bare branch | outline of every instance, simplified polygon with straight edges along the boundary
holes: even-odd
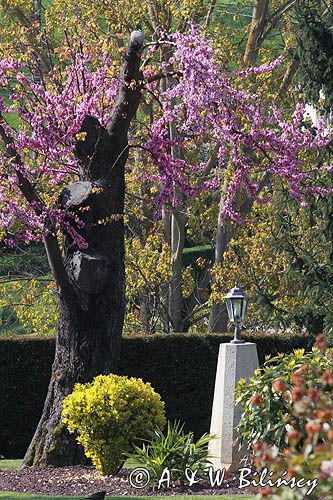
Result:
[[[209,26],[213,12],[214,12],[216,5],[216,0],[211,0],[211,1],[207,14],[205,22],[206,27],[207,26]]]
[[[278,92],[278,96],[279,98],[283,97],[286,93],[290,85],[297,70],[299,63],[297,58],[295,54],[290,62]]]
[[[144,37],[142,32],[138,31],[132,32],[129,46],[125,56],[125,62],[123,67],[121,80],[122,82],[119,89],[117,99],[110,118],[106,128],[110,136],[117,137],[117,142],[121,143],[121,150],[127,144],[127,134],[129,125],[138,107],[140,102],[143,80],[143,75],[140,66]],[[125,143],[122,143],[121,137],[125,139]]]
[[[267,25],[264,29],[264,30],[261,36],[261,43],[270,33],[278,24],[282,19],[285,14],[296,4],[297,0],[290,0],[281,6],[269,17]]]

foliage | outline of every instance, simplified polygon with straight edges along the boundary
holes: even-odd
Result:
[[[333,368],[333,359],[330,353],[325,354],[315,347],[310,353],[305,353],[302,349],[286,355],[281,354],[276,357],[268,358],[263,366],[255,372],[254,376],[248,383],[242,378],[237,385],[235,402],[242,405],[243,413],[237,429],[242,443],[245,439],[251,449],[255,449],[263,442],[281,452],[288,446],[292,431],[297,435],[297,447],[303,446],[307,430],[308,421],[307,414],[302,414],[302,407],[300,402],[306,394],[311,397],[308,401],[309,409],[313,412],[316,408],[318,392],[322,392],[322,396],[326,401],[328,408],[332,397],[332,390],[329,383],[322,383],[326,376]]]
[[[276,329],[290,328],[294,330],[307,331],[312,337],[324,330],[329,340],[332,331],[333,289],[332,244],[333,238],[331,217],[333,198],[316,196],[309,200],[307,205],[303,207],[291,200],[281,186],[277,186],[270,205],[255,204],[251,213],[247,217],[247,224],[235,229],[228,250],[225,254],[223,265],[215,265],[212,270],[217,283],[212,286],[211,300],[218,302],[223,301],[223,291],[229,289],[235,281],[240,282],[245,286],[251,298],[245,323],[246,328],[261,328],[269,326]],[[331,185],[330,179],[323,180],[327,186]]]
[[[139,379],[111,375],[100,375],[94,378],[93,382],[85,384],[76,384],[72,393],[64,399],[62,414],[64,423],[70,431],[77,434],[77,441],[83,445],[87,457],[91,458],[98,471],[104,475],[118,472],[125,460],[124,453],[129,452],[136,440],[145,438],[154,428],[165,424],[164,405],[159,396],[153,389],[149,383],[145,383]]]
[[[57,309],[55,295],[55,287],[52,278],[47,275],[49,268],[45,252],[42,246],[31,243],[15,249],[3,248],[0,252],[0,289],[1,333],[32,333],[39,334],[54,333],[56,326]]]
[[[304,359],[304,364],[292,375],[292,387],[283,387],[282,379],[272,382],[281,398],[289,402],[286,417],[288,424],[284,453],[278,454],[276,448],[263,441],[257,442],[254,459],[257,467],[265,467],[274,472],[277,478],[287,470],[287,477],[294,477],[312,481],[317,480],[317,484],[312,493],[307,494],[308,486],[291,490],[284,488],[275,489],[265,488],[264,494],[273,499],[294,500],[301,500],[306,497],[310,499],[325,498],[331,498],[333,489],[333,350],[325,352],[325,346],[322,337],[318,339],[317,344],[321,351],[317,350],[314,356],[318,358],[319,363],[318,367],[309,357]]]
[[[330,142],[323,120],[319,120],[318,127],[313,134],[303,128],[303,106],[299,102],[291,120],[287,121],[275,106],[262,108],[259,96],[247,91],[238,89],[237,79],[246,80],[250,75],[270,72],[280,65],[280,59],[259,67],[237,72],[222,71],[223,65],[220,54],[215,52],[213,42],[204,38],[193,23],[187,34],[177,33],[169,37],[175,45],[174,56],[171,60],[184,78],[160,96],[163,114],[152,126],[151,138],[147,143],[147,147],[159,172],[159,178],[163,186],[158,197],[159,203],[170,203],[174,206],[180,203],[177,191],[190,198],[203,191],[218,189],[223,178],[227,189],[221,216],[224,220],[226,216],[239,221],[240,217],[235,211],[234,202],[237,194],[243,187],[249,197],[259,199],[259,187],[257,166],[263,167],[270,176],[283,178],[291,196],[303,204],[312,192],[327,194],[332,192],[322,187],[310,185],[310,173],[302,169],[304,154],[325,146]],[[191,151],[188,143],[193,135],[203,144],[207,141],[218,150],[215,168],[208,180],[199,178],[207,167],[208,160],[191,163],[190,159],[173,158],[171,146],[176,146]],[[179,136],[175,144],[169,137],[167,131],[171,123],[178,129]],[[317,173],[326,171],[326,168],[311,166],[311,177]],[[175,100],[180,103],[174,108],[171,103]]]
[[[9,278],[22,277],[27,277],[27,278],[46,275],[49,270],[46,256],[42,245],[37,245],[31,244],[28,247],[24,247],[13,250],[12,249],[4,248],[0,252],[0,270],[1,282],[5,277]]]
[[[150,382],[165,403],[167,417],[172,420],[177,419],[185,423],[185,432],[193,431],[196,438],[209,430],[215,382],[216,363],[220,344],[231,340],[232,335],[224,334],[157,334],[148,336],[140,334],[135,336],[126,336],[122,338],[121,358],[119,374],[140,378]],[[3,382],[0,386],[0,420],[3,424],[0,428],[1,452],[8,458],[22,457],[28,446],[41,414],[49,382],[55,347],[55,341],[53,337],[23,335],[16,337],[2,336],[0,340],[0,377]],[[265,354],[275,355],[280,352],[290,352],[294,349],[306,347],[308,340],[307,335],[275,334],[260,333],[253,335],[243,335],[246,340],[257,344],[260,365],[264,362]]]
[[[319,0],[303,0],[296,5],[295,23],[297,40],[297,56],[299,61],[299,65],[297,73],[297,78],[307,99],[317,107],[320,103],[326,111],[330,111],[333,105],[333,43],[332,22],[333,18],[332,11],[333,5],[332,0],[323,1]]]
[[[173,479],[184,481],[186,477],[185,472],[187,468],[198,471],[199,475],[203,474],[209,460],[208,451],[208,443],[213,438],[206,433],[196,441],[192,432],[186,434],[184,430],[184,424],[181,425],[179,421],[172,422],[168,421],[165,433],[162,429],[156,429],[148,441],[140,446],[135,445],[133,456],[134,460],[148,470],[151,474],[151,479],[155,481],[162,477],[163,470],[167,467]]]
[[[303,169],[302,154],[323,147],[329,142],[329,133],[325,130],[323,121],[319,121],[316,131],[303,130],[303,107],[298,105],[293,116],[286,120],[275,106],[263,109],[260,96],[241,89],[243,82],[253,75],[260,75],[271,71],[281,63],[279,59],[268,65],[237,72],[223,71],[225,64],[212,41],[204,37],[196,25],[190,24],[188,34],[179,32],[167,36],[165,42],[173,47],[173,55],[170,59],[175,74],[182,77],[159,95],[163,113],[155,119],[151,126],[150,140],[144,133],[140,146],[148,152],[155,167],[155,174],[142,172],[141,179],[147,177],[161,186],[155,202],[160,206],[164,203],[177,206],[182,196],[191,198],[200,192],[218,189],[222,179],[227,185],[225,204],[221,214],[238,220],[232,203],[236,194],[243,186],[249,196],[257,199],[259,190],[257,165],[264,166],[270,175],[284,178],[291,196],[301,202],[315,191],[325,195],[328,191],[320,186],[310,186],[314,172],[323,173],[327,168],[313,166],[310,173]],[[86,138],[79,132],[86,115],[94,115],[104,127],[113,106],[118,87],[113,64],[108,54],[101,50],[94,62],[81,46],[75,55],[72,47],[59,53],[56,67],[46,77],[38,72],[39,84],[30,65],[19,60],[4,58],[1,62],[0,88],[9,96],[7,100],[2,99],[0,108],[3,115],[17,114],[22,122],[18,130],[2,119],[1,138],[12,147],[5,152],[0,152],[4,174],[0,192],[3,209],[0,225],[15,230],[16,236],[25,241],[37,239],[48,232],[50,222],[69,234],[79,248],[86,248],[87,244],[80,235],[81,222],[78,216],[67,210],[56,208],[55,203],[63,182],[77,177],[79,167],[76,149]],[[190,141],[194,133],[202,144],[209,138],[212,146],[218,150],[217,162],[208,179],[202,178],[207,168],[208,158],[191,161],[191,157],[198,148]],[[21,175],[37,182],[28,201],[21,196],[13,197],[12,190],[20,191],[22,187],[18,180]],[[183,159],[173,158],[172,149],[177,146],[189,151],[190,156]],[[156,82],[149,83],[149,69],[142,85],[142,90],[154,93]],[[170,123],[178,129],[179,137],[175,143],[167,136]],[[180,102],[174,110],[172,104],[175,100]],[[8,244],[14,244],[12,238],[6,238]]]
[[[272,228],[272,237],[269,247],[277,259],[285,259],[285,266],[284,287],[280,291],[280,301],[281,309],[277,312],[276,317],[294,322],[299,327],[305,329],[314,336],[323,330],[327,335],[328,344],[331,345],[333,330],[333,289],[332,285],[333,271],[332,261],[333,253],[333,226],[332,222],[333,204],[333,197],[326,198],[316,197],[311,200],[307,207],[300,208],[290,204],[287,208],[286,199],[282,194],[280,212],[276,214],[274,224]],[[290,298],[294,298],[292,303],[286,301]],[[331,180],[327,179],[327,185],[331,185]]]
[[[41,217],[35,217],[32,206],[3,192],[5,221],[11,225],[16,238],[6,238],[11,245],[18,238],[28,240],[38,238],[47,228],[41,220],[48,216],[63,230],[70,232],[79,246],[85,244],[75,231],[79,222],[66,213],[53,209],[64,180],[76,180],[77,167],[73,153],[75,145],[83,138],[75,132],[85,112],[94,113],[104,124],[101,110],[108,112],[117,83],[113,76],[117,73],[127,34],[141,23],[151,47],[147,55],[145,75],[146,79],[159,69],[175,71],[165,84],[152,83],[143,85],[144,93],[157,99],[145,98],[135,127],[131,132],[131,139],[140,146],[130,158],[126,179],[129,194],[127,204],[129,219],[127,226],[132,234],[128,239],[128,330],[136,322],[142,330],[153,332],[167,306],[161,301],[160,286],[167,286],[173,261],[167,261],[167,250],[160,224],[154,221],[154,200],[178,204],[178,194],[198,195],[186,207],[188,219],[186,230],[195,244],[211,243],[218,211],[217,200],[224,181],[230,188],[225,211],[232,216],[237,216],[237,207],[232,192],[236,186],[255,196],[262,165],[271,167],[272,173],[287,179],[292,195],[303,196],[308,190],[302,179],[301,194],[296,192],[298,166],[307,161],[293,142],[292,136],[298,129],[296,115],[291,128],[290,105],[285,120],[277,116],[269,104],[277,81],[278,63],[246,72],[237,72],[240,54],[229,27],[212,26],[196,32],[185,23],[195,15],[197,20],[204,20],[209,7],[199,0],[168,3],[162,11],[155,2],[138,2],[119,1],[109,10],[99,2],[57,1],[44,5],[39,22],[29,25],[35,2],[11,1],[12,9],[1,7],[5,55],[11,52],[22,66],[11,72],[8,63],[5,69],[13,78],[4,82],[4,115],[19,152],[24,161],[27,175],[42,194],[43,204]],[[172,144],[168,142],[168,127],[171,120],[179,130],[182,140],[176,145],[184,150],[184,161],[172,162]],[[192,267],[183,272],[184,296],[196,291],[197,270]],[[217,161],[207,177],[203,175],[210,155],[215,153],[213,143],[218,149]],[[259,129],[273,119],[271,134],[281,129],[282,135],[262,137]],[[36,322],[36,332],[43,321],[42,309],[32,312],[30,305],[26,317],[32,315]],[[158,248],[163,248],[165,260],[155,268],[151,265]],[[213,85],[199,72],[202,60],[207,64]],[[174,99],[171,95],[187,97],[171,117]],[[289,154],[298,157],[296,164],[286,160],[291,166],[287,173],[283,158]],[[276,149],[275,140],[281,141],[279,155],[266,158],[270,148]],[[3,190],[17,186],[11,163],[8,167],[10,176],[14,177]],[[146,302],[153,311],[148,322],[142,317]],[[201,309],[206,298],[199,303],[199,321],[209,309]],[[251,159],[246,151],[251,142],[256,154]],[[218,6],[214,15],[223,18],[224,7]],[[235,128],[228,130],[229,111]],[[151,129],[153,140],[145,151]],[[50,293],[49,305],[54,312],[54,302]],[[271,52],[263,57],[265,62],[271,60]],[[168,36],[177,26],[179,34]],[[32,129],[36,129],[34,141],[30,137]],[[206,100],[216,104],[212,107],[206,106]],[[310,135],[304,134],[305,143],[310,140]],[[111,98],[102,103],[104,94]],[[101,67],[107,65],[106,76]],[[236,161],[230,161],[233,154],[237,156]],[[140,231],[131,231],[135,224]],[[207,38],[210,29],[213,39]],[[105,53],[112,56],[104,60]],[[245,5],[246,14],[251,8]],[[267,70],[275,67],[274,73]],[[295,142],[302,143],[302,137]]]
[[[12,302],[15,296],[13,283],[6,283],[0,285],[0,320],[1,334],[18,334],[25,333],[25,330],[19,321],[14,307]],[[17,296],[15,302],[16,304]]]
[[[128,311],[126,316],[125,331],[129,332],[133,332],[133,326],[137,321],[139,325],[136,330],[146,333],[154,331],[158,319],[163,312],[161,305],[159,294],[160,294],[160,286],[168,282],[170,275],[170,251],[167,245],[163,245],[161,232],[156,227],[144,238],[135,237],[127,239],[126,252],[126,266],[127,290]],[[148,325],[144,323],[144,316],[142,308],[142,302],[147,296],[151,298],[149,321]]]
[[[0,421],[2,422],[0,430],[0,441],[1,453],[7,458],[22,458],[31,440],[41,415],[50,377],[55,347],[54,338],[38,336],[21,335],[14,337],[7,336],[1,336],[0,345],[1,371],[0,397],[2,402],[0,409]]]
[[[12,321],[16,320],[16,328],[28,334],[34,334],[47,335],[52,334],[56,331],[57,317],[58,312],[57,308],[55,284],[51,277],[24,279],[24,277],[19,280],[13,280],[8,283],[0,284],[1,297],[0,302],[4,315],[2,327],[4,331],[8,330]],[[8,317],[5,316],[7,312]]]

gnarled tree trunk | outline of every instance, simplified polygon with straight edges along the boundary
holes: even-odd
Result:
[[[62,399],[71,392],[75,383],[91,381],[96,374],[116,372],[118,367],[121,337],[125,310],[124,227],[123,217],[125,184],[124,169],[128,154],[128,128],[140,101],[143,76],[139,68],[143,39],[141,32],[133,32],[125,60],[121,84],[117,100],[107,126],[103,127],[96,118],[87,115],[80,130],[86,133],[85,140],[77,143],[76,152],[80,166],[80,180],[65,188],[59,198],[60,206],[78,214],[86,225],[77,231],[89,243],[86,250],[79,249],[69,234],[64,234],[64,255],[60,254],[55,235],[46,237],[45,242],[50,264],[57,283],[60,297],[58,329],[55,358],[52,369],[52,374],[42,416],[21,466],[69,465],[82,461],[82,452],[61,421]]]

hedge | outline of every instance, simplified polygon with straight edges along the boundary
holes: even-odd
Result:
[[[185,422],[186,429],[193,430],[197,436],[209,430],[212,401],[219,344],[230,340],[231,336],[227,334],[158,334],[151,336],[123,337],[120,374],[139,377],[146,381],[150,381],[166,403],[167,416],[172,419],[178,419]],[[55,338],[48,338],[20,336],[21,337],[3,337],[0,341],[0,402],[0,453],[6,458],[18,458],[22,457],[31,439],[41,413],[48,385],[54,353]],[[308,337],[304,335],[270,334],[243,335],[246,340],[256,342],[261,364],[266,354],[274,355],[280,352],[289,352],[296,348],[307,348]]]

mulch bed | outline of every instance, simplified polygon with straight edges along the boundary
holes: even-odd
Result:
[[[157,491],[153,491],[145,489],[137,489],[131,486],[129,482],[129,475],[132,471],[124,469],[117,475],[104,477],[100,476],[94,467],[84,466],[74,466],[70,467],[55,468],[49,467],[41,469],[25,469],[21,470],[9,469],[4,469],[0,470],[0,491],[6,491],[53,495],[52,496],[62,495],[71,496],[69,495],[86,496],[98,491],[105,490],[107,495],[118,496],[162,495],[221,495],[251,493],[248,488],[238,489],[238,479],[236,474],[225,480],[220,487],[211,488],[210,484],[201,482],[191,487],[187,486],[183,486],[178,483],[174,483],[171,488]]]

